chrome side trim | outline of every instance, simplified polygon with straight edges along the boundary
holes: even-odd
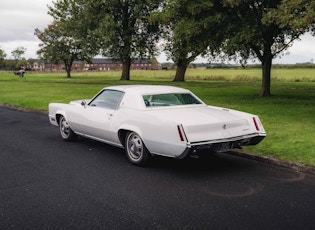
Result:
[[[110,144],[110,145],[122,148],[124,148],[124,147],[121,143],[117,143],[109,141],[103,139],[88,135],[78,132],[75,132],[77,135],[90,139],[98,141],[106,144]]]

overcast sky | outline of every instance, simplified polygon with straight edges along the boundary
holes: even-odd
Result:
[[[34,34],[34,30],[38,28],[42,30],[48,26],[52,22],[52,18],[47,13],[48,10],[47,5],[52,5],[53,0],[34,0],[30,1],[22,0],[1,0],[0,5],[0,49],[4,50],[7,55],[7,58],[13,58],[11,52],[18,47],[22,46],[26,48],[25,58],[37,58],[36,52],[39,48],[38,45],[40,42]],[[296,63],[311,62],[315,63],[315,38],[308,34],[302,36],[300,41],[295,41],[293,46],[286,52],[289,53],[280,59],[278,58],[273,61],[273,63],[292,64]],[[164,55],[160,55],[158,59],[161,62],[165,62],[166,60]],[[198,59],[200,61],[204,61],[206,60]]]

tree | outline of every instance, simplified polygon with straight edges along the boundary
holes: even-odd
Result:
[[[10,53],[12,54],[12,55],[15,59],[16,60],[20,60],[25,53],[27,49],[24,47],[20,46],[18,47]]]
[[[272,9],[268,11],[264,19],[266,21],[273,21],[271,22],[276,23],[281,27],[288,27],[292,30],[299,31],[303,33],[309,32],[315,35],[315,1],[311,0],[283,0],[283,4],[279,5],[276,10]]]
[[[224,28],[226,19],[223,10],[223,6],[220,1],[214,0],[197,0],[193,1],[187,0],[170,0],[160,15],[160,20],[164,26],[163,37],[165,41],[165,51],[168,57],[173,60],[177,67],[174,81],[184,81],[186,70],[190,62],[194,61],[197,56],[212,52],[218,49],[223,41],[224,35]]]
[[[98,9],[101,9],[99,13],[101,22],[96,34],[99,38],[103,40],[101,44],[101,53],[105,56],[109,56],[122,62],[122,71],[121,80],[130,80],[130,66],[133,59],[140,58],[148,58],[156,52],[156,42],[158,39],[158,25],[150,22],[149,17],[151,13],[159,8],[161,0],[108,0],[106,1],[99,1]],[[91,5],[95,5],[94,0]]]
[[[24,47],[20,46],[18,47],[14,50],[11,53],[15,59],[15,68],[18,69],[19,69],[24,66],[26,67],[27,62],[25,58],[23,56],[25,53],[27,49]]]
[[[4,60],[5,59],[6,55],[5,51],[0,48],[0,60]]]
[[[81,60],[82,58],[80,48],[80,43],[72,37],[67,35],[67,32],[64,31],[61,23],[55,22],[51,23],[43,32],[38,29],[35,30],[35,35],[40,39],[42,43],[40,45],[41,49],[37,51],[37,53],[41,59],[48,60],[51,62],[57,62],[61,59],[64,63],[67,75],[67,79],[71,77],[71,71],[72,65],[74,60]]]
[[[0,68],[2,68],[4,64],[4,61],[6,57],[6,54],[4,50],[0,49]]]
[[[98,12],[91,10],[90,4],[94,1],[88,0],[62,0],[53,2],[53,6],[49,6],[48,14],[52,16],[55,22],[58,22],[59,26],[63,31],[62,35],[70,37],[78,43],[80,47],[81,54],[84,54],[84,57],[93,57],[99,53],[99,44],[102,40],[96,40],[98,39],[92,31],[98,28],[99,22],[99,17]],[[95,2],[95,6],[98,4]],[[88,60],[92,58],[87,58]]]
[[[72,65],[75,60],[89,62],[93,56],[97,55],[97,48],[93,46],[94,38],[89,34],[90,29],[88,24],[84,21],[89,17],[84,12],[84,4],[88,1],[80,0],[61,0],[53,2],[53,6],[48,6],[48,14],[54,18],[54,22],[52,23],[43,31],[36,29],[34,34],[43,42],[39,45],[42,47],[38,52],[41,57],[52,62],[57,62],[61,60],[63,61],[67,73],[67,77],[70,78]]]
[[[271,74],[272,60],[279,55],[285,50],[292,45],[293,41],[308,30],[310,26],[309,22],[303,23],[298,26],[292,26],[290,20],[276,20],[276,18],[286,17],[285,11],[288,10],[297,16],[296,21],[301,20],[301,14],[306,11],[306,7],[305,2],[314,2],[309,0],[293,0],[225,0],[226,5],[231,8],[227,13],[231,19],[229,29],[231,35],[226,41],[224,51],[228,54],[238,54],[242,59],[246,60],[250,58],[256,57],[260,60],[262,68],[262,83],[260,92],[260,96],[271,96],[270,88],[271,84]],[[298,7],[294,4],[299,1]]]
[[[121,61],[123,69],[121,77],[121,80],[130,80],[130,66],[133,59],[141,57],[148,57],[155,52],[155,43],[158,37],[157,30],[159,25],[154,25],[150,23],[149,18],[150,13],[158,8],[161,0],[71,0],[63,0],[54,3],[54,7],[51,7],[49,12],[57,21],[69,21],[74,20],[76,24],[76,34],[82,41],[86,41],[81,49],[87,49],[94,52],[99,51],[100,54]]]
[[[264,20],[268,20],[278,24],[280,27],[284,27],[289,26],[293,30],[304,30],[311,31],[315,36],[315,1],[311,0],[283,0],[283,4],[279,5],[277,9],[273,9],[269,10]]]

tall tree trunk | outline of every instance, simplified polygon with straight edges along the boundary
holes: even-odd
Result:
[[[122,74],[120,80],[130,80],[130,73],[131,59],[129,56],[124,62],[123,60],[122,67]]]
[[[67,69],[66,71],[67,73],[67,78],[71,78],[71,72],[70,74],[71,71]]]
[[[272,61],[272,57],[271,52],[269,55],[267,54],[264,55],[264,59],[262,62],[262,83],[261,87],[260,94],[259,96],[263,97],[267,97],[271,96],[271,92],[270,88],[271,84],[271,71]]]
[[[177,67],[175,77],[173,80],[173,81],[178,82],[182,81],[181,82],[185,81],[185,75],[187,68],[188,64],[188,60],[186,59],[179,59],[177,65]]]
[[[66,60],[66,58],[64,61],[66,73],[67,77],[66,75],[67,78],[71,78],[71,72],[72,62],[70,60]]]

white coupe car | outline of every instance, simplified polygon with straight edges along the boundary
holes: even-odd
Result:
[[[166,86],[138,85],[123,85],[104,88],[91,100],[72,101],[68,104],[54,103],[49,103],[49,120],[52,125],[59,126],[61,137],[68,141],[73,140],[78,135],[124,148],[128,159],[133,163],[139,165],[145,165],[153,154],[182,159],[190,154],[197,154],[199,150],[209,150],[209,152],[226,152],[234,148],[249,145],[255,145],[262,141],[266,135],[264,128],[258,116],[234,110],[207,105],[189,90],[176,87]]]

